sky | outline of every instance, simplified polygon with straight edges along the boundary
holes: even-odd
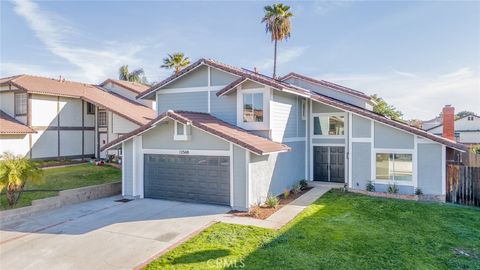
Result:
[[[293,13],[291,38],[278,44],[278,74],[283,75],[292,71],[316,78],[330,81],[371,94],[377,94],[404,113],[406,119],[429,119],[438,115],[444,105],[451,104],[459,111],[468,110],[480,114],[480,1],[285,1]],[[58,78],[60,75],[71,80],[98,84],[107,78],[118,78],[118,67],[126,64],[132,69],[143,68],[149,81],[159,81],[172,74],[170,70],[161,69],[162,60],[168,53],[183,52],[193,61],[202,57],[214,59],[232,65],[251,69],[255,67],[262,73],[271,75],[273,63],[273,45],[261,22],[263,7],[274,2],[248,1],[178,1],[174,2],[158,1],[8,1],[0,0],[0,77],[18,74],[28,74]]]

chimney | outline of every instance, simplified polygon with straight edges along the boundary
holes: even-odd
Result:
[[[454,114],[455,108],[450,105],[446,105],[443,109],[443,131],[442,135],[443,137],[451,140],[455,140],[455,136],[454,119],[455,118]]]

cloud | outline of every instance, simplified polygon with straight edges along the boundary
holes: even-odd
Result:
[[[134,65],[139,64],[139,60],[136,56],[140,52],[147,47],[141,43],[128,43],[111,41],[105,42],[101,48],[95,48],[92,46],[84,47],[78,46],[81,42],[81,34],[65,19],[49,12],[43,10],[35,3],[29,0],[14,0],[15,8],[15,12],[26,20],[29,26],[36,36],[46,47],[50,52],[66,60],[70,63],[78,68],[83,81],[97,82],[108,76],[114,70],[116,71],[121,65],[126,64]],[[71,74],[63,74],[69,79]]]
[[[314,9],[315,13],[322,16],[326,14],[332,10],[339,8],[344,8],[350,6],[352,2],[351,1],[343,0],[331,1],[323,0],[321,1],[315,1],[314,4]]]
[[[338,83],[364,92],[368,94],[377,94],[383,98],[403,112],[406,119],[427,119],[435,117],[441,110],[444,105],[451,104],[455,107],[457,111],[468,110],[480,113],[480,75],[469,67],[465,67],[445,74],[413,74],[393,71],[381,74],[325,74],[317,77],[318,78]]]
[[[293,61],[301,57],[305,52],[308,48],[308,46],[295,46],[297,47],[282,48],[277,50],[277,68],[278,70],[278,65],[280,65],[288,63]],[[271,59],[264,59],[263,61],[259,62],[255,65],[260,72],[264,72],[273,68],[273,62],[274,64],[273,58]]]

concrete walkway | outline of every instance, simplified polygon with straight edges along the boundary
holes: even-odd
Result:
[[[256,226],[271,229],[279,229],[285,225],[293,219],[307,207],[331,189],[334,188],[339,188],[343,187],[343,184],[333,183],[328,183],[312,182],[308,184],[313,187],[312,189],[287,205],[286,205],[266,219],[264,220],[248,217],[242,217],[231,215],[225,215],[217,221],[233,224]]]

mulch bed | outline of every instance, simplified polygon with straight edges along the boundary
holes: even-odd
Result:
[[[314,187],[308,187],[295,194],[291,193],[290,194],[286,200],[283,195],[283,194],[279,196],[279,205],[275,208],[271,208],[266,205],[261,205],[260,207],[259,216],[255,217],[250,214],[250,212],[244,211],[231,210],[228,214],[233,214],[234,216],[245,217],[250,217],[261,219],[263,220],[267,218],[279,210],[284,206],[287,205],[293,201],[313,188]]]

